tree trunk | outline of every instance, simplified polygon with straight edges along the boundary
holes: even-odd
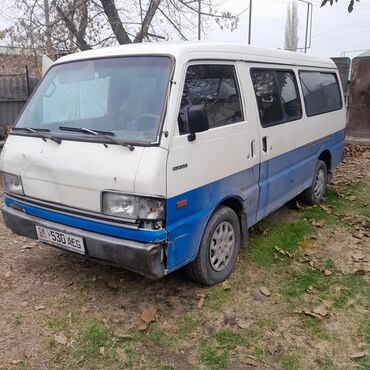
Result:
[[[114,2],[114,0],[100,0],[101,3],[103,7],[104,11],[111,26],[113,32],[116,37],[119,44],[130,44],[131,40],[128,35],[122,24],[121,20],[119,16],[118,11]]]
[[[154,16],[160,4],[161,0],[151,0],[146,14],[143,20],[140,31],[137,34],[134,40],[134,43],[138,43],[142,42],[144,38],[148,35],[148,31]]]

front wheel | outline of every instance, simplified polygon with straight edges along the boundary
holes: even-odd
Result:
[[[300,200],[308,205],[316,205],[320,203],[323,198],[325,194],[327,182],[328,178],[327,167],[324,161],[318,160],[315,171],[313,180],[311,186],[307,189],[299,196],[299,200]]]
[[[210,286],[223,281],[229,277],[235,266],[240,247],[241,239],[241,234],[239,220],[234,211],[228,207],[220,206],[211,217],[207,225],[202,238],[197,256],[195,260],[187,266],[187,271],[192,279],[204,285]]]

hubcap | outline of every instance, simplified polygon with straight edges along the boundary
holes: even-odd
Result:
[[[316,198],[321,198],[323,195],[324,190],[325,186],[325,174],[323,169],[321,167],[317,173],[315,185],[314,189],[314,193]]]
[[[225,221],[220,223],[214,232],[211,239],[210,252],[209,258],[210,258],[211,267],[217,272],[221,271],[225,269],[229,263],[235,247],[235,234],[234,229],[231,223]]]

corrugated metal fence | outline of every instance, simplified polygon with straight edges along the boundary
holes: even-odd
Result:
[[[34,78],[28,78],[27,74],[20,74],[18,75],[0,75],[0,126],[12,126],[18,116],[33,90],[38,83],[38,79]]]

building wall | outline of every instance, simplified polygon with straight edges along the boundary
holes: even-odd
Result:
[[[25,74],[25,67],[27,64],[28,68],[29,76],[39,78],[41,77],[41,70],[42,64],[41,59],[41,55],[23,51],[14,52],[13,49],[1,50],[0,48],[0,76],[8,75],[12,75]]]

